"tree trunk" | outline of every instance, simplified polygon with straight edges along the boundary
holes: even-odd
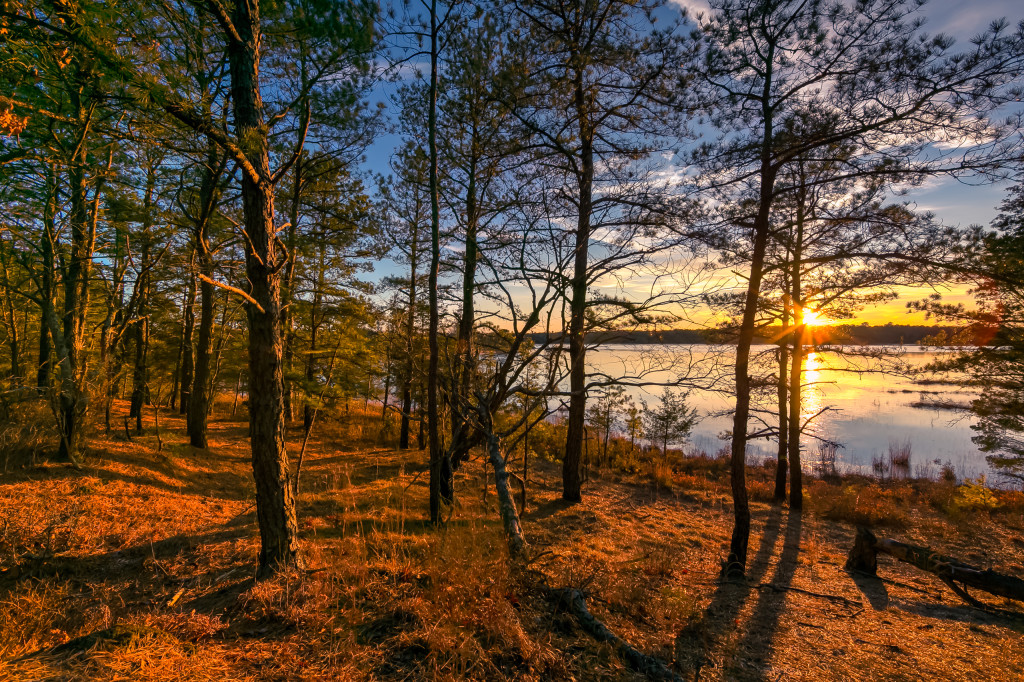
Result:
[[[243,170],[241,185],[244,223],[250,241],[246,250],[246,272],[250,285],[250,294],[262,310],[251,304],[247,306],[249,333],[249,400],[251,453],[256,492],[256,509],[261,539],[257,577],[265,578],[285,567],[302,567],[291,475],[285,447],[284,430],[280,291],[274,221],[274,192],[269,166],[269,146],[259,82],[261,28],[258,3],[236,0],[231,17],[238,37],[229,38],[229,60],[235,132],[251,167]]]
[[[208,420],[212,399],[211,369],[213,362],[213,336],[215,309],[215,288],[211,281],[214,276],[214,259],[209,237],[209,228],[215,212],[219,193],[218,188],[223,161],[221,155],[214,146],[210,145],[202,174],[199,197],[200,209],[193,233],[196,266],[204,278],[199,281],[200,307],[199,331],[193,368],[192,387],[189,400],[187,426],[190,444],[194,447],[206,449],[207,445]]]
[[[318,336],[319,324],[317,317],[320,305],[320,298],[323,282],[323,269],[318,278],[318,286],[315,292],[310,312],[310,341],[305,366],[305,372],[306,390],[309,391],[314,384],[315,378],[315,370],[316,354],[318,350]],[[303,406],[303,423],[304,433],[308,433],[312,427],[314,411],[313,405],[308,399]]]
[[[141,240],[141,271],[135,285],[140,290],[136,297],[135,350],[135,358],[133,376],[133,384],[129,415],[136,419],[136,432],[141,434],[143,430],[142,415],[148,389],[148,383],[149,311],[151,280],[149,269],[150,265],[153,217],[153,195],[155,190],[156,170],[151,163],[147,170],[147,177],[144,201],[144,213]]]
[[[475,155],[470,158],[465,204],[466,217],[465,258],[462,287],[462,312],[459,324],[456,351],[456,378],[453,384],[455,390],[451,400],[451,445],[448,458],[442,464],[441,496],[446,502],[452,503],[454,495],[454,469],[460,465],[469,454],[469,449],[461,444],[469,442],[468,433],[470,426],[466,417],[465,401],[472,401],[472,381],[474,370],[473,336],[475,323],[475,278],[478,256],[478,211],[476,181],[477,159]],[[472,145],[476,143],[475,124],[471,135]]]
[[[789,411],[790,426],[789,431],[790,493],[790,509],[801,510],[803,502],[801,448],[802,388],[802,371],[805,357],[804,342],[806,335],[804,325],[804,306],[806,302],[803,298],[801,277],[803,226],[803,202],[799,200],[797,210],[796,231],[790,277],[794,332],[791,362],[792,366],[789,389],[790,400]]]
[[[61,365],[62,385],[59,403],[61,439],[58,457],[76,463],[80,462],[84,443],[84,422],[87,410],[86,377],[87,372],[86,339],[86,326],[90,295],[90,281],[95,223],[90,224],[87,191],[86,172],[87,156],[84,141],[78,145],[76,154],[69,162],[69,177],[71,245],[64,282],[64,307],[62,325],[59,331],[63,336]],[[80,120],[85,131],[82,102],[76,102]]]
[[[284,370],[285,374],[284,395],[285,420],[290,421],[294,418],[293,389],[290,377],[293,371],[294,339],[292,306],[294,302],[294,287],[297,241],[297,224],[299,220],[299,208],[301,195],[303,163],[302,152],[300,149],[294,168],[293,188],[286,241],[288,252],[288,260],[285,266],[282,296],[282,331],[284,342]]]
[[[7,248],[7,242],[0,240],[0,267],[3,277],[4,303],[4,317],[9,329],[10,370],[9,375],[12,388],[21,385],[23,377],[20,359],[21,352],[20,347],[20,338],[16,315],[12,299],[8,267]]]
[[[778,421],[778,443],[774,497],[775,502],[780,503],[785,500],[788,468],[788,441],[789,431],[788,408],[789,354],[787,345],[788,340],[784,338],[780,341],[778,355],[777,399]],[[781,323],[784,329],[789,323],[789,297],[784,295]]]
[[[745,572],[750,530],[750,513],[746,485],[746,459],[747,429],[751,397],[751,378],[749,374],[750,351],[755,333],[758,301],[769,232],[769,214],[774,174],[762,174],[761,204],[755,223],[755,236],[743,316],[737,345],[735,375],[736,399],[731,446],[731,489],[734,507],[734,523],[729,554],[723,573],[732,576],[742,576]]]
[[[431,67],[429,91],[428,116],[429,184],[431,206],[431,258],[428,276],[429,320],[428,342],[429,354],[427,384],[427,410],[430,470],[429,479],[429,520],[435,524],[440,521],[442,464],[443,455],[440,446],[440,425],[438,399],[439,381],[439,314],[437,289],[440,254],[439,223],[439,204],[437,136],[437,79],[438,41],[437,0],[431,0],[430,20],[431,24]]]
[[[195,353],[193,385],[190,397],[187,429],[190,443],[193,447],[206,448],[208,444],[207,439],[208,421],[211,399],[211,370],[213,359],[213,340],[215,289],[213,284],[205,280],[199,280],[200,312],[199,331]],[[214,270],[212,256],[208,250],[208,246],[204,244],[199,251],[197,260],[200,271],[207,277],[212,278]]]
[[[181,377],[179,389],[179,413],[187,416],[190,414],[190,405],[194,379],[194,355],[193,342],[195,323],[194,305],[196,296],[195,259],[194,253],[190,263],[184,304],[182,350]]]
[[[493,431],[493,426],[491,416],[487,411],[486,406],[478,405],[477,409],[481,424],[485,432],[489,460],[494,470],[496,492],[498,499],[499,512],[502,522],[510,555],[514,558],[521,556],[526,548],[527,544],[523,533],[518,511],[508,482],[509,476],[506,466],[505,458],[501,455],[499,438]]]
[[[413,225],[411,229],[410,252],[410,278],[408,298],[408,316],[406,322],[406,359],[402,382],[402,409],[399,444],[400,449],[408,449],[410,445],[414,360],[415,318],[416,309],[418,252],[418,240],[415,231],[417,226]]]
[[[575,237],[574,268],[571,285],[569,344],[570,366],[570,398],[565,456],[563,463],[563,499],[572,502],[578,502],[582,499],[581,490],[580,468],[583,445],[586,407],[585,316],[587,304],[588,267],[594,170],[593,153],[593,140],[586,109],[587,105],[582,83],[582,74],[578,74],[575,95],[576,113],[580,127],[580,170],[578,175],[579,211]]]
[[[764,78],[762,93],[762,115],[763,127],[760,154],[758,211],[754,223],[754,241],[743,315],[737,343],[735,372],[736,398],[731,445],[731,490],[734,508],[734,521],[729,554],[722,572],[729,576],[743,576],[745,572],[750,532],[750,514],[746,483],[746,458],[747,430],[751,396],[751,378],[749,374],[750,351],[754,337],[761,283],[770,228],[770,220],[777,169],[772,165],[773,115],[769,102],[773,80],[770,67]],[[774,58],[774,46],[769,46],[767,62],[772,65]]]
[[[55,249],[56,231],[54,222],[56,210],[56,180],[51,166],[47,171],[47,198],[43,218],[44,232],[41,247],[41,288],[39,296],[43,306],[43,311],[40,316],[40,322],[36,386],[41,393],[50,387],[51,369],[51,338],[46,316],[46,309],[52,309],[54,289],[53,276],[55,264]]]

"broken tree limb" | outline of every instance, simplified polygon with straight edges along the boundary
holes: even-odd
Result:
[[[510,553],[514,557],[520,557],[527,545],[523,532],[515,502],[509,484],[509,475],[505,466],[505,460],[500,451],[499,438],[492,432],[488,432],[486,436],[489,458],[494,470],[496,492],[498,499],[499,512],[503,525]]]
[[[574,615],[584,631],[600,642],[611,644],[616,650],[618,654],[631,669],[652,679],[682,682],[682,678],[671,670],[659,659],[649,656],[639,651],[608,629],[606,625],[591,614],[582,593],[578,589],[564,588],[552,591],[560,605]]]
[[[499,514],[502,522],[510,555],[514,558],[520,558],[527,546],[519,516],[509,484],[509,475],[504,457],[501,452],[500,439],[494,428],[491,414],[482,396],[478,396],[479,401],[475,408],[478,418],[477,430],[485,437],[488,457],[494,471],[496,492],[498,499]]]
[[[879,539],[867,528],[859,527],[845,566],[847,570],[854,570],[877,576],[877,553],[884,553],[934,575],[949,586],[955,593],[973,606],[982,604],[969,595],[964,588],[969,587],[1002,597],[1018,601],[1024,601],[1024,580],[967,564],[952,557],[942,555],[928,548],[904,543],[888,539]]]

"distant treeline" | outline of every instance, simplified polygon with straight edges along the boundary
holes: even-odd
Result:
[[[988,342],[990,338],[980,337],[964,327],[929,325],[898,325],[890,323],[883,325],[835,325],[815,327],[813,331],[814,340],[816,344],[837,343],[868,345],[919,345],[960,345],[969,344],[980,345]],[[695,344],[732,343],[735,339],[732,329],[673,329],[653,331],[609,331],[587,333],[586,338],[588,343],[647,344]],[[772,343],[778,336],[779,327],[762,328],[754,343]],[[533,336],[535,342],[544,341],[547,335],[539,334]]]

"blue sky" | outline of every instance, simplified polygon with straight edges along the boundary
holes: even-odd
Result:
[[[997,207],[1004,197],[1006,185],[976,184],[949,179],[936,179],[910,192],[906,198],[919,209],[933,212],[940,221],[951,225],[988,224],[997,213]],[[1024,3],[1020,0],[991,0],[987,2],[963,2],[948,0],[933,0],[924,6],[922,13],[926,20],[923,30],[928,33],[944,33],[956,39],[953,51],[969,49],[971,38],[985,30],[994,19],[1006,18],[1012,26],[1024,19]],[[924,320],[920,314],[911,316],[905,313],[905,302],[921,298],[931,292],[924,290],[907,290],[898,300],[865,312],[856,320],[877,323],[886,321],[920,323]],[[380,137],[368,151],[365,168],[375,173],[388,173],[390,156],[402,140],[398,135],[388,134]],[[683,7],[692,13],[708,10],[707,0],[670,0],[661,11],[666,19]],[[388,84],[380,87],[374,94],[375,99],[386,101],[396,86]],[[962,288],[947,293],[949,300],[968,301]],[[395,266],[382,263],[376,275],[391,274]],[[411,65],[404,68],[411,77],[413,70]]]

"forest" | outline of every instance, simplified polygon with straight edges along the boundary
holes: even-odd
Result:
[[[0,0],[0,679],[186,680],[1017,679],[1024,668],[1024,350],[1024,17],[987,16],[976,33],[931,31],[930,19],[953,9],[941,0],[580,0],[344,0]],[[912,382],[921,409],[956,411],[982,475],[900,438],[862,467],[836,454],[849,445],[821,425],[833,409],[816,389],[879,375]],[[920,198],[937,187],[985,221],[959,221]],[[729,422],[714,445],[691,439],[696,425],[712,416]],[[822,379],[822,357],[843,365],[839,379]],[[887,324],[860,321],[882,309]]]

